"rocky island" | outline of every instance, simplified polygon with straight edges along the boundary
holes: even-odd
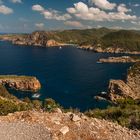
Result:
[[[133,63],[140,62],[140,59],[139,58],[135,58],[130,56],[122,56],[118,57],[114,57],[102,58],[98,60],[98,62],[103,63]]]
[[[34,92],[38,91],[41,87],[41,84],[40,83],[36,77],[26,76],[9,75],[8,75],[0,75],[0,84],[7,86],[10,88],[11,88],[22,91],[29,91]]]

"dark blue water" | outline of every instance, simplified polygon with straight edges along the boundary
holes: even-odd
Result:
[[[82,111],[98,107],[100,108],[104,108],[109,104],[103,101],[97,102],[93,97],[102,91],[106,91],[108,85],[109,79],[124,79],[128,68],[131,64],[97,64],[96,62],[99,58],[106,57],[114,55],[96,53],[80,50],[73,47],[67,47],[60,50],[57,48],[48,48],[26,47],[22,47],[13,45],[9,42],[0,42],[0,74],[6,74],[27,75],[36,76],[40,81],[42,85],[42,89],[39,91],[41,95],[40,99],[42,100],[48,97],[55,99],[59,103],[66,108],[72,107],[81,109]],[[31,97],[31,93],[27,93],[12,91],[17,97],[22,98],[27,97],[25,96]]]

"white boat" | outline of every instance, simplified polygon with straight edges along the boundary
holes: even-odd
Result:
[[[104,92],[104,91],[100,93],[103,95],[107,94],[107,92]]]
[[[36,93],[37,94],[33,94],[32,97],[33,98],[39,98],[40,96],[40,94]]]
[[[61,45],[59,48],[60,49],[62,49]]]

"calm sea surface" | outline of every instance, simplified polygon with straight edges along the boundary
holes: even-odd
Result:
[[[36,76],[40,81],[42,85],[42,89],[38,92],[41,94],[40,100],[42,100],[49,97],[54,99],[64,107],[67,108],[71,107],[78,108],[82,111],[98,107],[100,108],[104,108],[109,104],[104,101],[97,102],[93,97],[102,91],[106,91],[108,85],[109,79],[124,79],[127,72],[127,68],[131,65],[129,64],[100,64],[96,63],[98,59],[103,57],[114,56],[114,55],[89,52],[89,51],[80,50],[73,47],[66,47],[60,50],[59,48],[49,48],[27,47],[13,45],[9,42],[4,42],[0,41],[0,74],[6,74],[27,75]],[[31,93],[24,92],[10,91],[19,98],[23,98],[27,96],[32,99]]]

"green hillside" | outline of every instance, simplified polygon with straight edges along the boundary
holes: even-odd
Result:
[[[140,34],[136,32],[132,31],[123,30],[116,32],[112,32],[108,34],[107,34],[101,38],[102,46],[103,48],[110,47],[114,47],[125,48],[123,49],[132,51],[136,50],[140,50]]]

